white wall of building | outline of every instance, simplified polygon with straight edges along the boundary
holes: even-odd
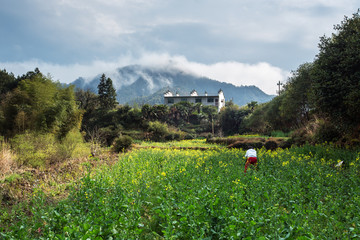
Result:
[[[164,95],[164,104],[167,105],[172,106],[170,105],[178,103],[184,101],[185,101],[196,104],[196,103],[200,103],[205,106],[215,106],[218,108],[218,112],[219,112],[221,108],[225,106],[225,98],[222,90],[219,90],[218,95],[207,95],[207,93],[204,95],[199,96],[195,90],[194,90],[187,96],[175,96],[169,91],[167,91]]]

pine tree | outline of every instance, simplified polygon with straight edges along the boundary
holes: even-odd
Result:
[[[98,91],[100,107],[103,109],[108,110],[115,108],[118,103],[116,99],[116,92],[113,86],[112,80],[109,78],[106,79],[105,73],[104,75],[103,73],[100,79],[100,82],[98,86]]]

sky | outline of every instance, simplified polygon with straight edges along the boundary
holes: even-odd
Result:
[[[38,67],[42,73],[50,75],[53,80],[65,83],[70,83],[79,77],[90,78],[102,73],[112,72],[121,67],[134,64],[157,67],[174,67],[183,71],[236,85],[255,85],[268,94],[276,94],[278,81],[285,83],[287,79],[301,64],[314,61],[317,53],[320,36],[329,36],[336,31],[332,28],[347,16],[351,17],[360,6],[360,0],[199,0],[0,0],[0,69],[4,69],[17,75],[21,75]]]

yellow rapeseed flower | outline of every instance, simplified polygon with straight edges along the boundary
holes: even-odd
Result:
[[[282,166],[287,166],[289,163],[289,161],[284,161],[286,162],[282,162]]]
[[[161,172],[161,176],[164,176],[165,178],[166,174],[165,172]]]

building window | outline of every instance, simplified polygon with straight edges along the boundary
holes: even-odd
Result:
[[[167,104],[173,104],[174,103],[174,99],[173,98],[169,98],[167,102],[169,103]]]
[[[200,98],[196,98],[195,101],[195,103],[201,103],[202,101],[202,99]]]
[[[181,98],[181,102],[187,102],[187,98]]]
[[[217,97],[215,100],[216,104],[217,103],[219,99]]]
[[[214,98],[208,98],[207,101],[209,103],[213,103],[214,102]]]

